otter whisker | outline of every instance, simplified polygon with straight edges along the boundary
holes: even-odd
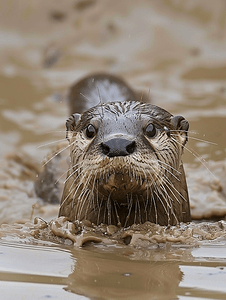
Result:
[[[97,223],[98,225],[100,223],[99,218],[100,220],[100,215],[101,209],[103,202],[103,198],[105,197],[103,197],[100,203],[99,210],[98,209]]]
[[[173,140],[181,146],[182,146],[190,153],[200,162],[202,163],[202,164],[212,176],[216,179],[215,175],[211,172],[209,168],[207,167],[206,162],[204,158],[198,156],[198,155],[193,149],[189,149],[189,148],[183,145],[179,142],[173,138],[172,138]]]
[[[99,104],[103,104],[100,92],[98,85],[96,83],[96,87],[98,94],[100,102]],[[103,108],[103,105],[100,105],[100,106],[102,110],[102,120],[104,116]]]
[[[74,185],[76,181],[80,176],[81,178],[82,179],[84,179],[85,175],[87,174],[84,172],[87,170],[88,166],[86,167],[83,169],[82,169],[81,173],[78,174],[75,178],[71,184],[70,189],[69,187],[69,192]],[[82,168],[82,166],[79,168],[77,169],[80,169]],[[75,175],[76,172],[72,172],[75,173],[72,175]],[[82,178],[81,175],[83,174],[83,175]],[[76,192],[77,194],[77,189]],[[84,175],[83,173],[85,173]]]
[[[90,198],[90,203],[89,207],[92,208],[93,208],[93,210],[96,214],[96,210],[95,203],[94,195],[91,191],[90,193],[91,197]]]
[[[77,220],[80,220],[81,211],[83,207],[83,205],[85,201],[84,201],[86,193],[85,192],[87,191],[83,188],[80,194],[82,196],[80,199],[79,200],[77,196],[77,204],[75,210],[76,210],[75,215]],[[81,199],[82,198],[82,201],[80,201]],[[82,192],[82,195],[81,194]]]
[[[107,205],[107,201],[105,201],[104,204],[104,210],[103,223],[106,223],[106,219]]]
[[[61,208],[61,207],[65,206],[64,205],[70,197],[74,191],[75,190],[71,190],[71,192],[70,190],[68,194],[64,199],[62,198],[60,206],[60,210]],[[71,201],[71,203],[73,199],[74,201],[74,197]]]
[[[140,121],[141,119],[141,104],[139,108],[138,106],[138,114]],[[143,98],[144,94],[143,91],[140,98],[140,103],[142,103]]]
[[[137,201],[135,201],[135,209],[134,218],[134,222],[132,223],[136,224],[136,220],[137,210]]]
[[[97,173],[97,170],[95,170],[95,175],[94,176],[92,188],[91,193],[93,196],[95,185]]]
[[[48,143],[37,146],[37,149],[48,146],[54,144],[64,141],[67,141],[67,139],[65,138],[61,139],[55,141],[49,142]]]
[[[85,173],[80,180],[80,183],[78,185],[76,190],[75,191],[75,195],[77,193],[79,188],[80,188],[81,185],[84,185],[83,181],[82,181],[85,177],[86,174],[85,171],[88,167],[88,166],[84,169],[83,169],[81,174],[78,174],[74,181],[73,182],[72,184],[73,186],[77,178],[81,176],[82,172],[83,173]]]
[[[100,195],[99,194],[98,192],[99,186],[99,181],[97,181],[97,189],[96,187],[97,191],[97,195]],[[97,197],[97,205],[100,209],[99,203],[99,199],[98,196]],[[102,200],[103,200],[103,199],[102,198]],[[101,203],[101,205],[102,205],[102,204]]]
[[[169,214],[169,210],[172,212],[170,213],[174,215],[173,202],[174,202],[170,196],[168,192],[165,188],[163,184],[161,184],[160,187],[160,193],[166,202],[168,210],[168,226],[169,224],[170,217]]]
[[[173,205],[172,202],[173,204],[173,199],[170,197],[165,188],[164,185],[161,185],[161,187],[165,192],[165,193],[167,196],[171,204],[172,205],[169,205],[170,210],[171,208],[171,215],[172,213],[175,219],[177,224],[179,223],[174,211]]]
[[[185,197],[170,183],[172,182],[169,182],[168,178],[166,178],[166,182],[165,183],[168,188],[173,195],[174,195],[175,199],[179,204],[180,202],[173,192],[172,191],[170,187],[172,187],[172,189],[176,191],[181,198],[186,202],[187,202],[187,198],[186,200]]]
[[[83,96],[89,103],[92,103],[90,99],[81,92],[79,94]]]
[[[108,216],[108,225],[112,224],[111,223],[111,193],[110,193],[107,200],[107,204]]]
[[[47,134],[58,133],[65,133],[65,129],[63,130],[56,130],[46,131],[43,133]]]
[[[115,212],[117,220],[117,226],[120,227],[121,227],[121,223],[117,208],[117,204],[115,200],[113,203],[114,203]]]
[[[92,196],[90,197],[91,194],[89,190],[89,192],[86,200],[86,202],[88,202],[86,207],[85,214],[85,219],[87,220],[88,211],[92,206],[91,207],[92,202],[91,197],[92,199]]]
[[[166,168],[162,166],[161,167],[161,168],[169,173],[178,181],[180,181],[180,179],[170,171]],[[158,162],[161,164],[161,161]],[[163,172],[162,174],[164,174]]]
[[[154,209],[155,213],[156,224],[158,224],[158,220],[157,209],[155,199],[153,195],[152,200],[154,205]]]
[[[149,101],[151,96],[150,95],[150,88],[148,88],[148,99]]]
[[[164,204],[164,203],[159,194],[159,192],[160,192],[162,191],[158,188],[160,187],[155,187],[155,191],[154,192],[157,197],[158,201],[162,204],[164,210],[169,220],[169,212],[167,210],[165,205]],[[169,204],[165,197],[162,195],[164,199],[166,204],[167,204],[168,207],[169,205]]]
[[[155,191],[155,193],[158,199],[162,205],[167,215],[168,219],[168,223],[169,223],[170,217],[169,218],[169,213],[166,208],[162,200],[159,195],[159,193],[161,194],[166,203],[167,207],[169,207],[173,212],[173,209],[172,204],[169,203],[170,199],[170,197],[167,192],[166,192],[165,196],[161,191],[161,189],[159,189],[155,182],[153,182]],[[163,176],[167,179],[168,179],[165,175],[165,174],[161,172]],[[160,180],[160,186],[164,186],[163,185]],[[156,204],[154,200],[155,208],[156,210]],[[178,198],[177,200],[175,196],[175,198],[178,202]],[[159,174],[158,177],[160,177]],[[168,196],[168,201],[167,199]]]
[[[189,135],[189,139],[197,140],[198,141],[208,144],[217,146],[218,144],[214,142],[209,141],[197,138],[190,136]],[[173,134],[170,136],[177,136],[177,134]]]
[[[83,187],[84,189],[87,188],[87,187],[90,183],[90,181],[92,177],[93,173],[91,172],[89,172],[89,174],[86,180],[86,182]],[[77,198],[80,199],[80,196]]]
[[[138,196],[137,197],[137,203],[139,215],[139,223],[141,224],[142,223],[141,218],[141,211],[140,204]]]
[[[68,191],[68,195],[64,198],[62,198],[62,201],[60,205],[60,209],[63,206],[70,197],[72,194],[73,193],[74,193],[72,199],[73,202],[75,198],[75,196],[79,187],[81,186],[82,182],[79,182],[81,183],[77,186],[77,190],[76,187],[74,185],[77,179],[85,170],[84,168],[81,173],[77,175],[77,177],[75,178],[70,186],[69,190]],[[84,178],[84,175],[83,176]]]
[[[80,182],[77,187],[77,190],[76,187],[74,185],[76,181],[76,179],[83,173],[79,174],[78,174],[74,181],[72,183],[69,189],[67,197],[66,196],[63,200],[62,198],[62,204],[61,202],[60,209],[63,204],[64,206],[64,202],[65,204],[66,202],[70,197],[73,193],[72,200],[71,200],[74,206],[75,202],[75,197],[77,193],[79,188],[83,185],[83,182]],[[84,171],[83,169],[82,173]],[[84,178],[84,175],[83,176]]]
[[[84,195],[88,192],[90,192],[90,191],[87,187],[86,189],[87,182],[85,185],[84,183],[82,190],[78,196],[77,199],[78,203],[81,202],[83,202]]]
[[[139,195],[140,199],[141,197],[141,202],[139,203],[140,207],[140,213],[141,225],[144,219],[146,223],[148,221],[148,217],[147,208],[148,202],[147,204],[143,196],[144,195]],[[145,214],[145,218],[142,217],[142,213],[144,212]],[[144,210],[141,210],[141,207],[143,203]]]
[[[149,212],[149,217],[151,217],[152,206],[154,205],[153,193],[151,187],[150,190],[150,194],[151,198],[150,199]]]
[[[147,219],[147,209],[149,201],[149,195],[148,191],[148,187],[147,185],[146,192],[146,201],[144,202],[144,206],[145,210],[144,210],[146,214],[146,221]]]
[[[87,188],[83,194],[82,200],[81,197],[79,200],[81,201],[78,201],[78,206],[79,210],[77,210],[77,217],[78,215],[77,219],[80,220],[81,220],[81,217],[82,211],[90,194],[90,193],[89,189],[88,190]],[[91,204],[87,205],[88,206]]]
[[[183,132],[184,133],[185,132],[189,134],[200,134],[198,132],[187,130],[178,130],[180,129],[172,130],[171,128],[170,132],[174,132],[178,133],[179,132]]]
[[[159,160],[157,161],[161,163],[159,164],[164,164],[165,165],[171,169],[176,172],[180,175],[181,175],[181,172],[176,169],[170,165],[166,163],[161,160]]]
[[[147,170],[148,175],[149,174],[151,181],[151,185],[152,185],[156,184],[155,179],[157,181],[161,181],[161,178],[155,174],[155,169],[153,169],[150,165],[150,169],[151,168],[153,173],[150,172],[150,170]]]
[[[131,195],[128,206],[128,213],[126,217],[124,227],[126,227],[127,223],[129,220],[132,208],[133,204],[133,202],[132,193]]]
[[[74,165],[62,174],[55,182],[55,184],[57,184],[63,176],[67,173],[69,173],[67,172],[71,170],[76,166],[80,164],[76,164]],[[64,183],[65,185],[65,180]],[[82,163],[82,162],[81,161],[81,163]]]
[[[47,164],[58,155],[70,147],[70,145],[69,145],[65,147],[60,150],[56,153],[49,159],[43,164],[43,167]]]
[[[159,191],[160,193],[161,191],[155,182],[153,180],[154,190],[155,188],[155,193],[158,199],[162,205],[168,217],[168,221],[169,219],[169,213],[166,208],[162,200],[159,195]],[[165,196],[162,194],[163,197],[167,205],[168,208],[170,206]],[[156,204],[154,201],[155,207],[156,210]],[[160,187],[162,184],[160,180],[160,182]],[[156,211],[156,215],[157,217],[157,213]]]
[[[166,190],[165,193],[163,192],[162,187],[162,183],[160,186],[159,192],[161,196],[162,194],[163,199],[165,200],[167,212],[168,224],[169,225],[171,220],[170,215],[170,210],[172,215],[173,207],[172,202],[168,193],[167,192]]]
[[[77,186],[77,190],[74,186],[74,182],[75,184],[76,180],[82,173],[80,173],[75,179],[72,183],[69,189],[68,194],[63,200],[62,198],[62,204],[61,202],[60,209],[63,206],[73,193],[72,201],[76,200],[75,199],[75,196],[77,192],[77,191],[80,187],[82,184],[82,182],[79,182],[81,183]],[[83,173],[85,170],[82,170]],[[84,178],[84,175],[83,176]],[[74,190],[73,188],[74,187]]]

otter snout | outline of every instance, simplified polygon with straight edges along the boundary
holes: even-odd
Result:
[[[102,144],[101,145],[102,153],[108,156],[108,157],[125,156],[132,154],[135,151],[136,147],[136,142],[121,138],[114,138]]]

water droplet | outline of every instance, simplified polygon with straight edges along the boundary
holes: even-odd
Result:
[[[122,275],[128,277],[132,275],[131,273],[125,273]]]

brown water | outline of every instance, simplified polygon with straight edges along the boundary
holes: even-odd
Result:
[[[186,232],[188,238],[182,240],[184,225],[172,234],[158,229],[155,234],[159,239],[150,236],[150,230],[140,228],[131,234],[133,244],[124,245],[122,235],[115,237],[111,234],[107,240],[100,236],[101,242],[77,248],[69,238],[64,239],[42,234],[45,229],[37,229],[32,221],[26,225],[11,225],[16,222],[22,224],[38,216],[49,221],[57,216],[58,206],[44,204],[34,193],[33,183],[41,167],[43,158],[51,151],[51,143],[65,138],[64,124],[68,114],[66,97],[69,86],[88,72],[106,71],[121,75],[134,87],[147,93],[153,102],[175,114],[182,114],[190,123],[190,136],[188,147],[199,154],[194,156],[188,149],[184,155],[191,201],[191,211],[194,219],[224,218],[226,214],[226,162],[225,158],[226,122],[226,4],[224,0],[209,1],[199,0],[193,1],[182,0],[138,1],[133,0],[115,1],[102,0],[66,1],[28,1],[2,0],[0,4],[0,156],[0,223],[5,224],[0,231],[0,289],[2,299],[64,299],[138,299],[226,299],[226,244],[224,224],[212,221],[200,229],[200,223],[192,223]],[[90,230],[82,235],[90,241]]]

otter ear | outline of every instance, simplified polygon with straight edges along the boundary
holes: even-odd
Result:
[[[76,126],[76,125],[81,118],[81,115],[76,113],[72,115],[71,115],[67,121],[66,122],[66,137],[70,142],[70,138],[72,137],[72,131],[74,131]]]
[[[179,116],[173,116],[171,119],[171,123],[175,129],[176,130],[178,130],[178,132],[182,138],[183,140],[182,142],[183,146],[185,145],[188,139],[188,135],[189,123],[188,121],[183,118],[185,117]]]

